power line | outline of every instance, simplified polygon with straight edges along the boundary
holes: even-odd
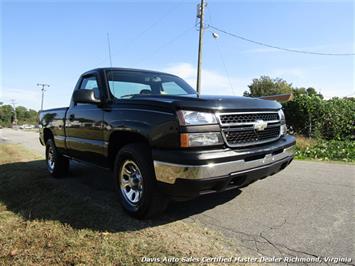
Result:
[[[131,47],[145,34],[153,28],[160,23],[166,18],[168,17],[180,8],[181,4],[185,2],[186,1],[182,0],[175,5],[169,9],[161,16],[159,18],[149,25],[144,29],[129,40],[127,45],[122,49],[119,50],[124,51],[128,48]],[[99,66],[103,63],[106,62],[106,58],[102,60],[101,59],[100,63],[95,64],[95,68]],[[117,55],[117,53],[113,53],[112,55],[113,57]]]
[[[229,32],[225,30],[219,28],[212,25],[208,25],[208,27],[225,34],[239,39],[245,41],[256,44],[262,46],[279,50],[289,52],[304,54],[318,55],[325,56],[354,56],[355,54],[355,53],[326,53],[310,51],[294,49],[281,47],[279,46],[273,45],[258,41],[252,40],[250,39],[234,33]]]
[[[184,0],[183,0],[181,1],[180,1],[175,5],[169,9],[165,12],[162,13],[165,13],[156,20],[156,21],[151,24],[146,28],[138,34],[129,42],[129,45],[132,45],[133,42],[135,42],[143,36],[144,34],[157,25],[167,17],[174,13],[179,7],[180,9],[181,4],[184,3]]]
[[[218,40],[215,40],[215,41],[219,55],[223,65],[227,78],[227,79],[229,83],[229,85],[232,91],[232,94],[235,95],[234,88],[232,84],[229,72],[227,67],[223,56],[219,45],[218,42]]]
[[[227,66],[225,62],[224,57],[220,48],[220,46],[218,42],[218,35],[211,31],[213,37],[215,40],[216,46],[222,63],[224,68],[224,70],[226,74],[229,85],[232,91],[232,94],[235,95],[234,87],[233,87],[230,76]],[[213,23],[212,19],[211,8],[210,10],[209,8],[207,13],[209,17],[210,22]]]
[[[191,26],[187,28],[183,31],[178,34],[168,41],[164,43],[164,44],[160,46],[155,50],[153,52],[149,53],[150,56],[155,54],[159,52],[164,48],[169,45],[173,43],[177,40],[181,38],[182,36],[193,28],[195,28],[195,24],[192,28]],[[136,65],[137,64],[139,64],[145,61],[146,59],[147,58],[143,58],[142,60],[137,61]]]

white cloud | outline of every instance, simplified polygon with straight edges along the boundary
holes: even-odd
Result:
[[[12,99],[15,100],[16,104],[19,105],[38,110],[40,106],[41,97],[41,93],[38,91],[14,88],[6,88],[2,87],[0,91],[0,101],[4,103],[5,104],[9,104]]]
[[[242,78],[230,77],[229,80],[227,76],[215,71],[207,69],[202,69],[202,75],[201,88],[202,94],[229,95],[242,95],[244,91],[248,89],[247,85],[250,83],[251,79],[247,78]],[[172,65],[164,69],[165,72],[171,73],[177,75],[187,81],[192,87],[196,88],[196,77],[197,69],[192,65],[188,63],[177,63],[179,64]]]
[[[273,78],[278,77],[282,78],[291,83],[296,87],[314,87],[322,93],[327,99],[336,96],[341,97],[353,94],[355,89],[354,85],[349,88],[346,84],[340,81],[331,84],[322,78],[315,78],[315,74],[312,71],[322,72],[322,67],[304,67],[296,66],[288,68],[279,68],[273,69],[268,73],[250,73],[250,77],[239,77],[231,76],[229,81],[227,75],[210,69],[203,68],[202,73],[202,94],[229,95],[242,95],[245,90],[248,90],[248,86],[252,81],[253,78],[257,78],[261,75],[268,75]],[[4,102],[4,104],[9,104],[11,99],[15,99],[17,105],[20,105],[37,110],[40,108],[41,100],[41,91],[33,89],[23,89],[8,87],[0,87],[0,102]],[[189,83],[192,87],[196,87],[196,75],[197,71],[196,67],[189,63],[183,62],[166,66],[162,71],[178,75]],[[61,106],[67,106],[71,95],[71,90],[57,90],[53,89],[46,92],[45,99],[45,103],[44,108],[51,108]],[[233,90],[232,89],[230,83],[232,84]]]
[[[296,66],[292,67],[276,68],[267,73],[254,73],[252,76],[239,78],[234,77],[230,77],[231,83],[234,89],[234,95],[242,95],[245,90],[248,90],[248,86],[252,81],[253,78],[257,78],[263,75],[268,75],[273,78],[280,77],[291,83],[296,87],[313,87],[320,91],[326,98],[336,97],[334,96],[343,97],[349,95],[354,92],[354,86],[352,89],[341,83],[334,83],[330,84],[322,79],[318,80],[311,75],[312,71],[322,71],[322,66],[316,67],[300,67]],[[231,87],[227,76],[212,70],[203,68],[202,75],[202,94],[233,95]],[[196,87],[196,67],[188,63],[177,63],[166,68],[162,71],[178,75],[189,83],[192,87]]]

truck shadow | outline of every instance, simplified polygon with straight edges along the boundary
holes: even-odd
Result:
[[[81,229],[85,228],[100,231],[114,232],[138,230],[143,228],[161,225],[192,216],[213,208],[229,201],[241,193],[240,190],[227,191],[223,193],[203,196],[192,201],[171,203],[166,212],[155,219],[142,221],[131,218],[122,210],[112,189],[112,179],[111,172],[94,167],[76,163],[71,163],[71,170],[67,177],[60,179],[51,178],[48,174],[44,160],[19,162],[0,165],[0,200],[8,210],[20,215],[27,220],[56,220],[69,225],[74,228]]]

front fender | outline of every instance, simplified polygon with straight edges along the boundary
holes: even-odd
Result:
[[[118,113],[109,114],[112,119],[107,119],[106,122],[105,138],[108,142],[111,134],[118,131],[138,134],[142,136],[147,140],[151,147],[158,148],[176,148],[179,144],[179,126],[176,118],[172,113],[157,112],[146,110],[132,110],[126,111],[122,110]],[[122,119],[117,119],[117,117],[122,117]]]

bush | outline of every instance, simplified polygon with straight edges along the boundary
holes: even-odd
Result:
[[[324,106],[324,100],[317,96],[300,95],[295,97],[293,101],[288,102],[284,104],[284,108],[286,119],[287,124],[293,128],[298,134],[309,137],[313,137],[319,134],[319,128],[321,128],[321,116],[323,112]]]
[[[321,127],[319,129],[322,138],[329,140],[333,139],[340,140],[351,139],[354,135],[355,108],[355,103],[354,99],[347,99],[333,98],[333,99],[326,101],[322,110],[321,120],[320,123]]]
[[[333,140],[327,141],[322,140],[314,142],[314,140],[305,141],[301,138],[297,140],[296,153],[295,155],[297,159],[307,159],[330,160],[335,160],[349,162],[353,162],[355,159],[355,142],[350,140],[344,141]]]
[[[287,124],[293,128],[296,133],[309,137],[314,137],[318,139],[335,140],[346,140],[351,139],[354,134],[355,108],[355,102],[353,98],[346,99],[335,98],[328,100],[324,100],[317,95],[297,95],[294,100],[284,104],[284,108],[286,117]]]

